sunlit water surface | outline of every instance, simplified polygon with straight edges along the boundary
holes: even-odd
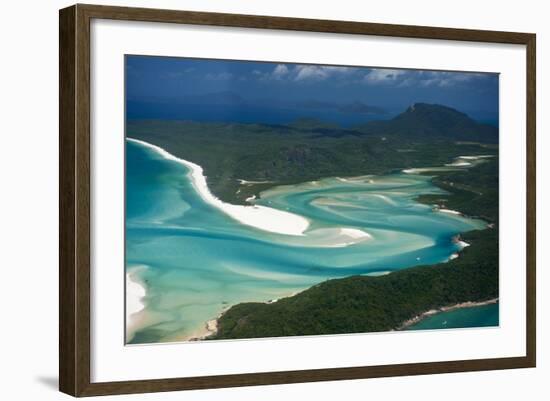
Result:
[[[146,288],[145,309],[140,313],[138,330],[127,338],[131,343],[178,341],[204,335],[206,322],[217,317],[228,306],[242,302],[265,302],[290,295],[327,279],[360,274],[381,274],[417,265],[444,262],[461,248],[452,238],[459,233],[486,227],[484,222],[457,215],[435,211],[431,207],[413,201],[419,194],[436,194],[445,192],[431,184],[428,176],[402,173],[380,176],[367,176],[352,178],[329,178],[297,185],[276,187],[263,193],[254,203],[291,212],[306,217],[311,223],[304,236],[281,235],[260,230],[240,223],[203,200],[191,181],[188,168],[179,162],[167,159],[155,150],[134,142],[127,142],[126,201],[126,269]]]

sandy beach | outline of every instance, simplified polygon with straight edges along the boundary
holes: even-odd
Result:
[[[476,160],[490,158],[496,157],[493,155],[476,155],[474,156],[459,156],[460,159],[471,160]]]
[[[449,209],[440,208],[436,210],[438,211],[438,212],[451,214],[456,215],[462,215],[462,213],[461,212]]]
[[[191,334],[183,336],[180,336],[172,341],[200,341],[204,340],[213,335],[217,333],[218,327],[218,320],[223,313],[221,313],[217,318],[206,321],[203,327],[197,331]]]
[[[472,165],[473,164],[465,161],[454,161],[454,162],[446,164],[444,165],[447,167],[467,167]]]
[[[144,269],[144,266],[138,266],[130,269],[126,274],[126,306],[125,310],[126,314],[126,336],[127,340],[132,338],[134,333],[139,327],[141,320],[140,314],[145,308],[145,303],[142,301],[146,294],[145,286],[138,280],[137,275],[138,271]]]
[[[341,238],[345,238],[349,240],[336,245],[341,247],[350,245],[367,240],[372,239],[372,236],[368,233],[364,231],[358,229],[350,228],[341,228],[339,233]]]
[[[243,224],[263,230],[280,234],[297,236],[302,235],[309,226],[309,222],[306,218],[292,213],[258,205],[248,206],[227,204],[216,197],[210,192],[202,167],[194,163],[176,157],[160,147],[146,142],[131,138],[126,139],[140,144],[156,151],[167,159],[175,161],[184,165],[189,168],[193,184],[204,201],[218,208],[231,217]]]
[[[448,261],[454,260],[455,259],[459,257],[459,254],[457,253],[453,253],[453,255],[452,253],[448,259]]]
[[[452,242],[456,244],[460,247],[460,251],[461,250],[471,245],[461,239],[460,235],[459,235],[452,237]]]
[[[328,248],[337,248],[346,247],[364,242],[373,239],[372,235],[362,230],[354,228],[348,228],[342,227],[340,228],[321,228],[308,231],[307,234],[302,241],[298,240],[294,240],[293,244],[298,246],[305,247]]]
[[[205,201],[221,210],[228,215],[241,223],[266,231],[280,234],[296,236],[303,236],[310,224],[309,220],[296,214],[260,205],[235,205],[223,202],[212,194],[209,189],[201,166],[177,157],[157,146],[136,139],[128,138],[129,141],[135,142],[154,150],[167,159],[183,164],[191,170],[191,178],[196,190]],[[372,238],[370,234],[361,230],[353,228],[341,228],[337,229],[320,229],[307,233],[314,237],[318,234],[328,237],[318,242],[309,244],[312,246],[325,247],[343,247],[359,243]],[[249,202],[254,200],[255,196],[247,198]]]
[[[408,174],[418,174],[430,172],[443,171],[450,171],[464,169],[472,167],[480,163],[485,159],[494,157],[494,155],[473,155],[471,156],[459,156],[454,159],[451,163],[444,164],[444,167],[429,167],[415,168],[403,169],[402,172]]]

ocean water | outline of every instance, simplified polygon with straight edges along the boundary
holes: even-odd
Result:
[[[186,120],[205,122],[280,124],[286,125],[302,118],[314,119],[323,122],[331,123],[350,128],[374,120],[389,120],[404,111],[408,105],[390,109],[384,114],[369,114],[348,112],[326,109],[312,109],[296,107],[277,107],[271,104],[267,106],[246,104],[245,106],[234,104],[180,104],[172,102],[142,102],[134,100],[127,100],[126,118],[130,119],[153,119]],[[498,113],[492,112],[480,112],[476,110],[467,110],[466,113],[472,118],[482,123],[498,126]]]
[[[130,101],[127,102],[127,119],[154,119],[187,120],[207,122],[249,123],[272,124],[289,124],[299,119],[306,118],[336,124],[343,127],[349,127],[365,123],[374,120],[382,120],[392,118],[403,110],[390,111],[386,114],[372,114],[341,112],[334,110],[321,110],[292,107],[255,106],[251,105],[241,106],[237,104],[233,105],[227,104],[211,104],[205,105],[195,104],[162,103]]]
[[[297,185],[276,187],[262,193],[255,203],[301,215],[311,221],[308,230],[301,236],[277,234],[242,224],[203,199],[191,180],[189,167],[139,143],[127,141],[126,204],[126,270],[146,288],[145,309],[133,316],[132,328],[127,325],[127,342],[135,343],[181,341],[204,335],[207,321],[215,318],[229,306],[242,302],[265,302],[296,293],[324,280],[358,274],[381,274],[417,265],[443,262],[460,250],[460,245],[451,240],[456,234],[485,227],[485,222],[452,214],[433,211],[431,207],[413,201],[417,195],[442,193],[426,176],[400,173],[391,175],[344,178],[333,177]]]
[[[499,322],[499,303],[459,309],[438,313],[434,315],[424,318],[417,323],[408,327],[407,330],[415,330],[455,328],[485,327],[494,326],[498,326]]]

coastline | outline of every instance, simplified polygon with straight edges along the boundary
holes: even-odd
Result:
[[[442,312],[446,312],[458,309],[475,307],[493,304],[497,303],[500,299],[498,297],[483,301],[468,301],[448,306],[444,306],[439,308],[429,310],[424,312],[409,319],[402,323],[399,327],[394,330],[400,331],[405,329],[419,322],[425,318]]]
[[[280,234],[302,236],[309,227],[310,222],[301,216],[269,207],[257,205],[233,205],[222,201],[210,192],[201,166],[176,157],[158,146],[139,140],[128,138],[127,139],[154,150],[167,160],[175,161],[189,168],[188,175],[194,188],[203,200],[243,224],[263,230]],[[184,339],[182,341],[192,341],[203,340],[216,335],[218,328],[218,322],[225,310],[217,318],[206,321],[201,329]],[[372,238],[370,234],[351,228],[338,228],[338,234],[348,240],[331,246],[342,247]],[[135,323],[131,320],[142,321],[143,314],[131,317],[144,309],[145,305],[141,300],[145,294],[145,288],[138,285],[133,292],[138,294],[137,301],[132,301],[132,306],[127,309],[128,328]],[[444,307],[434,311],[427,311],[427,316],[436,313],[463,307],[477,306],[482,304],[466,302],[448,307]],[[443,209],[441,212],[453,215],[462,215],[462,213],[453,210]],[[470,244],[461,241],[459,235],[456,242],[460,247],[459,251]],[[293,219],[294,226],[286,221],[281,221],[280,215]],[[283,231],[273,226],[278,223],[284,227]],[[450,256],[451,260],[459,256],[457,252]],[[279,300],[275,299],[264,303],[274,303]],[[309,234],[323,229],[308,231]],[[419,321],[424,317],[422,313]],[[129,283],[132,278],[127,278]]]
[[[347,247],[373,238],[371,234],[355,228],[347,227],[340,227],[333,229],[318,228],[310,231],[310,220],[300,215],[267,206],[253,204],[255,195],[246,199],[251,205],[236,205],[224,202],[212,194],[208,186],[202,167],[192,162],[176,157],[161,147],[133,138],[126,138],[129,142],[134,142],[155,151],[168,160],[175,161],[191,169],[189,174],[192,183],[199,196],[208,204],[215,207],[242,224],[273,233],[292,236],[304,237],[308,236],[309,242],[305,242],[300,245],[327,248]],[[310,242],[321,234],[329,235],[333,241],[330,245],[324,241]],[[241,182],[250,183],[251,181],[240,180]]]
[[[138,272],[146,268],[145,266],[135,266],[126,271],[126,305],[125,309],[126,317],[126,332],[125,336],[127,341],[131,340],[135,333],[139,328],[140,324],[144,321],[142,316],[146,306],[143,299],[146,295],[146,289],[144,284],[136,277]]]
[[[201,341],[206,340],[210,337],[216,335],[218,328],[218,321],[221,317],[223,313],[222,311],[216,318],[206,321],[204,325],[203,329],[191,335],[187,336],[179,341]]]
[[[447,312],[459,309],[463,309],[488,305],[499,303],[499,297],[483,301],[467,301],[426,311],[409,319],[404,322],[397,328],[389,331],[402,331],[426,318],[443,312]],[[215,318],[207,321],[205,324],[204,329],[199,336],[191,336],[184,340],[186,341],[199,341],[212,339],[218,333],[219,321],[227,311],[231,309],[230,305]],[[272,304],[277,302],[281,299],[273,299],[262,303],[267,304]],[[298,291],[286,297],[280,298],[290,298],[304,291]]]
[[[288,212],[260,205],[235,205],[224,202],[212,194],[207,185],[206,177],[203,173],[202,167],[196,164],[177,157],[160,147],[141,140],[127,137],[127,140],[139,144],[155,151],[165,158],[181,164],[190,169],[190,174],[191,180],[195,188],[203,200],[209,204],[219,209],[232,218],[243,224],[265,231],[286,235],[301,236],[308,229],[310,224],[309,220],[301,216]]]
[[[217,317],[209,320],[205,322],[203,330],[199,332],[201,334],[197,335],[188,336],[184,341],[200,341],[212,339],[218,332],[219,325],[219,321],[223,316],[227,312],[234,306],[239,305],[237,304],[233,305],[228,305],[219,313]],[[295,291],[287,296],[271,299],[267,301],[259,303],[268,304],[272,304],[276,303],[282,299],[290,298],[295,296],[307,290],[308,288],[303,290]],[[319,284],[317,284],[312,287],[314,287]]]
[[[465,248],[470,246],[470,244],[463,240],[460,234],[456,234],[458,235],[453,236],[451,240],[452,242],[456,244],[460,247],[459,251],[461,251]]]
[[[493,257],[498,253],[495,230],[482,230],[467,237],[474,245],[462,257],[446,262],[400,270],[374,279],[361,275],[329,280],[309,288],[290,302],[254,303],[233,307],[223,314],[218,321],[218,333],[209,339],[217,340],[249,338],[258,338],[328,334],[387,332],[405,329],[425,317],[431,319],[438,313],[498,303],[498,259]],[[323,321],[317,321],[316,312],[327,307]],[[391,308],[396,305],[396,313],[388,315],[386,311]],[[393,288],[405,288],[404,292],[388,291]],[[344,299],[339,297],[343,290],[348,294]],[[487,260],[480,269],[480,260]],[[469,289],[475,283],[475,291]],[[459,312],[467,316],[471,312]],[[417,291],[422,286],[426,291]]]
[[[420,174],[432,172],[451,171],[455,170],[457,171],[467,169],[475,166],[483,162],[487,159],[494,157],[494,155],[474,155],[470,156],[459,156],[455,157],[451,163],[447,163],[442,166],[430,167],[408,168],[401,170],[403,173],[410,174]]]

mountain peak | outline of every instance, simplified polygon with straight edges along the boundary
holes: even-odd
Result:
[[[464,113],[450,107],[438,104],[418,103],[414,103],[403,112],[392,119],[384,122],[371,123],[363,126],[363,132],[375,134],[390,134],[394,133],[408,136],[409,137],[433,137],[446,138],[456,140],[468,140],[484,142],[498,142],[498,128],[477,122]]]
[[[396,116],[393,120],[396,121],[407,121],[413,123],[422,123],[423,125],[430,126],[436,129],[442,129],[444,130],[450,126],[457,125],[463,126],[464,125],[469,126],[478,124],[467,115],[453,108],[439,104],[415,103],[410,106],[402,113]]]

